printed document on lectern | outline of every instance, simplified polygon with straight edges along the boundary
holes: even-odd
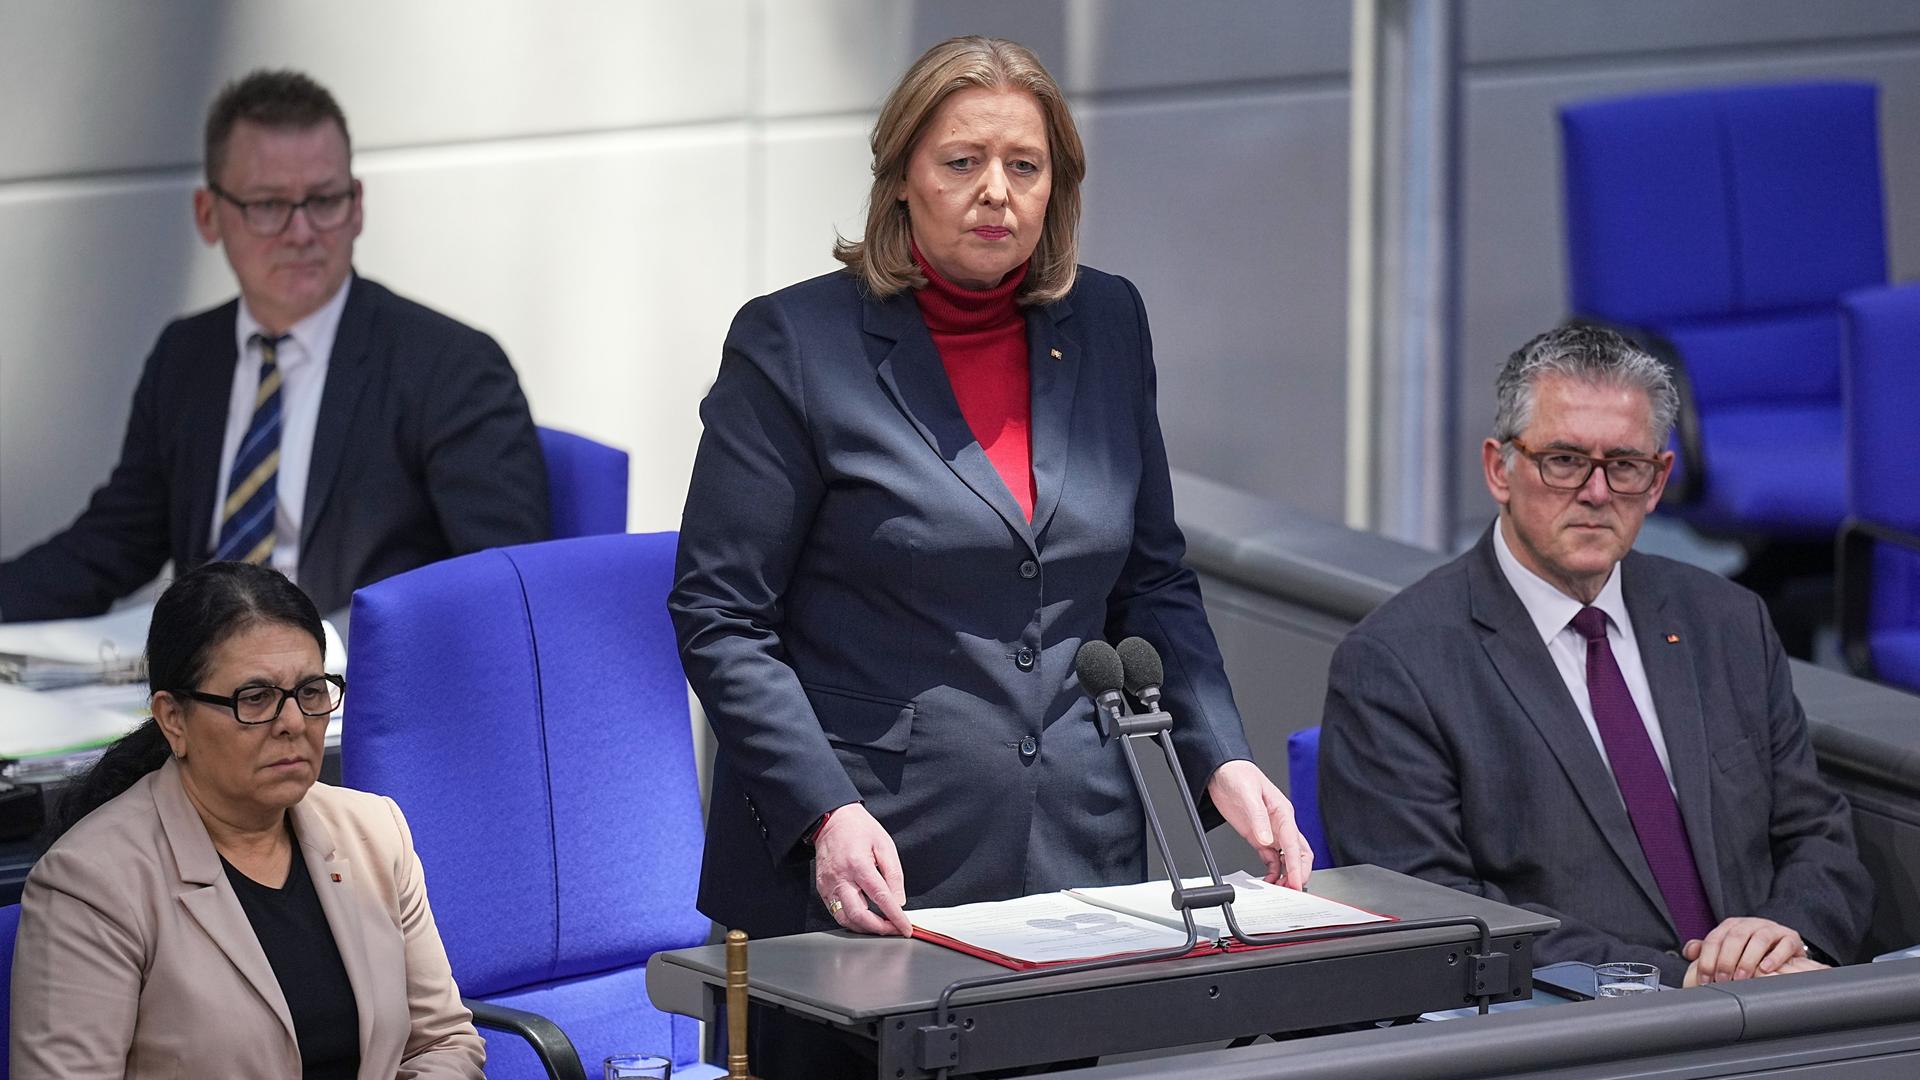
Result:
[[[1175,949],[1186,941],[1185,926],[1173,905],[1171,883],[1165,880],[1131,885],[1069,890],[1001,901],[910,911],[916,937],[1017,969]],[[1265,934],[1389,921],[1388,917],[1284,887],[1238,871],[1223,879],[1235,889],[1234,912],[1241,929],[1248,934]],[[1224,916],[1216,909],[1196,912],[1197,952],[1245,947],[1228,939]],[[1210,883],[1196,877],[1185,882],[1190,888]]]

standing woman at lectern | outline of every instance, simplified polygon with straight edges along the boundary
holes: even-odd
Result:
[[[1188,779],[1265,858],[1271,879],[1303,885],[1313,857],[1294,825],[1291,805],[1253,763],[1174,516],[1145,311],[1129,281],[1075,264],[1084,158],[1078,133],[1055,81],[1024,46],[971,36],[936,44],[910,68],[885,102],[872,137],[873,177],[865,238],[836,245],[843,269],[752,301],[735,317],[703,415],[704,428],[685,509],[671,609],[686,671],[719,740],[698,906],[718,923],[762,936],[841,927],[873,934],[910,932],[910,908],[999,899],[1069,887],[1139,881],[1147,871],[1141,809],[1117,747],[1103,744],[1073,670],[1083,640],[1141,635],[1163,652],[1178,750]]]

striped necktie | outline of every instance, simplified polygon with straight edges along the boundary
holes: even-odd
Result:
[[[267,336],[255,333],[248,342],[259,346],[262,360],[253,416],[232,464],[222,518],[219,541],[212,556],[215,561],[235,560],[265,565],[273,552],[277,497],[277,475],[281,435],[282,377],[277,364],[277,348],[291,335]]]

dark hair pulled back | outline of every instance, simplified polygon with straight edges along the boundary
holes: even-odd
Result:
[[[206,675],[214,650],[237,633],[260,624],[283,624],[308,632],[324,652],[325,642],[320,615],[309,597],[277,570],[242,562],[212,562],[177,577],[156,602],[148,634],[146,657],[150,692],[195,687]],[[150,718],[137,729],[110,745],[96,765],[67,789],[42,840],[47,847],[75,823],[163,765],[172,752],[155,719]]]

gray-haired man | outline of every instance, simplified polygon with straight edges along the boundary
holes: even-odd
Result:
[[[1657,505],[1673,460],[1665,446],[1678,403],[1667,370],[1616,333],[1589,326],[1543,333],[1511,356],[1499,378],[1495,435],[1482,444],[1483,469],[1499,518],[1472,550],[1410,587],[1357,626],[1333,657],[1322,739],[1320,793],[1331,845],[1339,861],[1374,863],[1557,917],[1562,926],[1539,941],[1535,962],[1637,960],[1656,964],[1670,983],[1746,978],[1853,959],[1871,908],[1871,884],[1856,855],[1846,802],[1819,779],[1785,658],[1764,606],[1752,593],[1704,571],[1630,550],[1646,515]]]

